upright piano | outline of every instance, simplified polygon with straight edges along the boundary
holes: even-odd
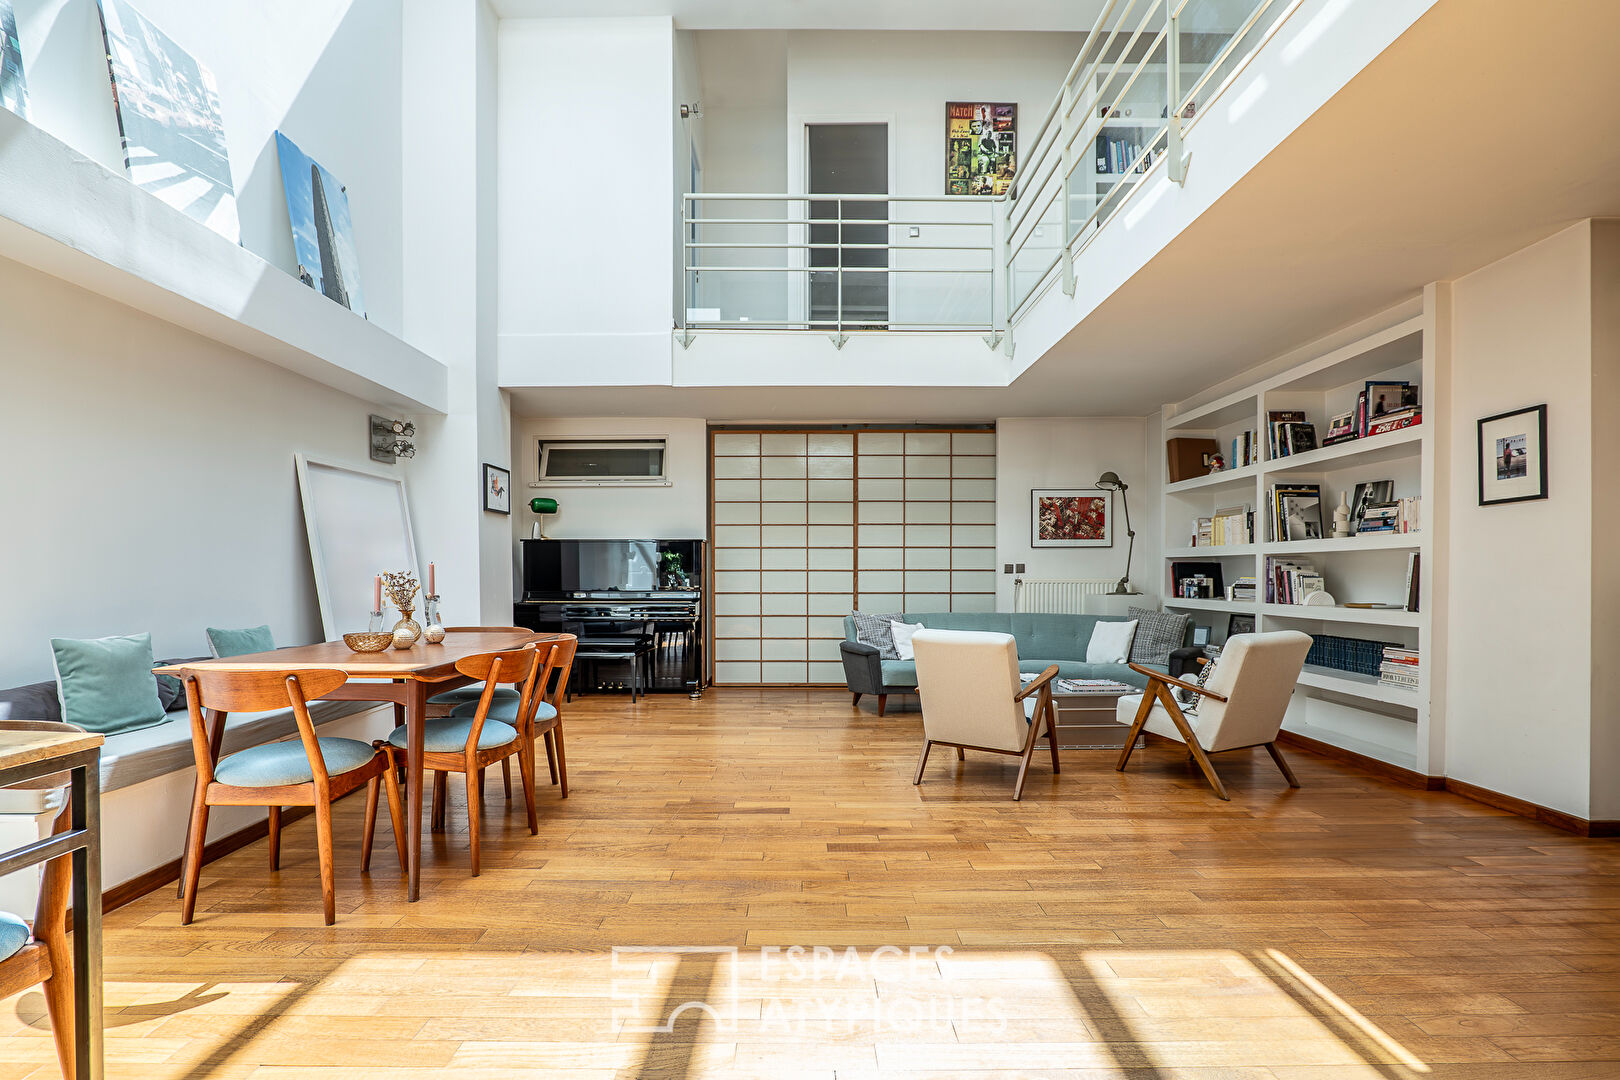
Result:
[[[703,541],[642,539],[523,539],[522,543],[522,598],[514,607],[514,624],[541,632],[569,632],[581,638],[576,669],[586,690],[631,686],[630,661],[592,661],[591,653],[640,653],[644,688],[665,691],[683,690],[698,698],[703,686],[702,621]]]

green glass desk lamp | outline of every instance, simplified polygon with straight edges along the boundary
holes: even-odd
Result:
[[[537,497],[530,500],[529,507],[532,512],[540,516],[540,520],[535,523],[535,539],[546,539],[543,530],[544,515],[557,513],[559,508],[558,503],[555,499],[546,497]]]

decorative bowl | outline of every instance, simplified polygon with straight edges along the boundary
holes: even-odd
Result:
[[[353,651],[359,653],[369,653],[380,652],[390,647],[394,641],[392,632],[362,632],[343,634],[344,644]]]

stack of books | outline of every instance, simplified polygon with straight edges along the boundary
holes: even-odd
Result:
[[[1315,425],[1308,423],[1304,412],[1297,410],[1284,410],[1268,412],[1268,436],[1269,456],[1274,459],[1311,451],[1317,449]]]
[[[1379,675],[1384,642],[1322,634],[1312,634],[1312,644],[1305,660],[1308,665],[1372,676]]]
[[[1382,650],[1382,660],[1379,671],[1380,682],[1385,685],[1413,689],[1419,687],[1419,654],[1417,650],[1387,644]]]
[[[1319,484],[1277,484],[1270,489],[1273,542],[1318,540],[1324,537],[1321,502],[1321,489]]]
[[[1400,531],[1400,508],[1398,503],[1368,505],[1363,511],[1357,529],[1357,534],[1378,533],[1391,533]]]
[[[1325,591],[1324,579],[1311,562],[1269,556],[1266,560],[1266,599],[1268,603],[1304,605],[1312,594]]]
[[[1202,574],[1193,574],[1181,578],[1175,582],[1176,596],[1181,599],[1215,599],[1217,586],[1213,577]]]
[[[1372,437],[1421,423],[1420,388],[1408,382],[1398,381],[1370,380],[1365,383],[1365,389],[1358,394],[1355,423],[1359,437]]]
[[[1237,579],[1228,589],[1228,599],[1234,601],[1252,603],[1257,599],[1258,585],[1257,580],[1251,576],[1244,576]]]

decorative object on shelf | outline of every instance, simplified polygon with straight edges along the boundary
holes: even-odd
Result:
[[[511,511],[510,471],[484,462],[483,467],[483,503],[485,511],[509,515]]]
[[[1351,511],[1347,501],[1347,492],[1341,490],[1341,497],[1339,505],[1334,511],[1332,537],[1337,538],[1345,538],[1351,535],[1350,522]]]
[[[1009,103],[947,102],[947,109],[946,195],[1004,195],[1012,183],[1017,165],[1017,105]]]
[[[364,317],[366,312],[346,188],[278,129],[275,138],[300,281],[344,307]]]
[[[428,644],[441,644],[447,634],[440,615],[440,597],[436,594],[431,594],[424,597],[424,618],[427,622],[422,631],[422,640]]]
[[[343,643],[352,651],[359,653],[371,653],[384,651],[395,642],[395,635],[391,632],[369,632],[347,633],[342,636]]]
[[[1112,546],[1112,491],[1101,487],[1076,489],[1031,489],[1032,527],[1031,548],[1066,547],[1099,547]]]
[[[1220,453],[1219,443],[1215,439],[1178,437],[1167,440],[1167,461],[1169,481],[1173,483],[1207,475],[1210,471],[1211,459]]]
[[[1255,617],[1251,614],[1231,614],[1228,621],[1227,634],[1228,640],[1237,634],[1255,633]]]
[[[0,0],[0,108],[8,109],[24,119],[28,118],[28,97],[15,16],[11,0]]]
[[[1547,429],[1547,405],[1536,406],[1483,418],[1478,421],[1478,504],[1482,506],[1548,498]]]
[[[98,0],[102,32],[126,166],[133,182],[234,243],[240,242],[240,228],[217,87],[212,73],[124,0]]]
[[[1225,470],[1225,461],[1223,455],[1218,453],[1208,456],[1207,460],[1208,470],[1210,474],[1218,473]]]
[[[413,421],[402,419],[391,419],[372,413],[369,417],[369,453],[372,460],[392,465],[399,458],[413,458],[417,449],[412,441],[416,433]]]
[[[659,587],[663,589],[686,589],[690,587],[690,581],[682,553],[677,551],[662,551],[659,556]]]
[[[1301,606],[1323,606],[1327,607],[1336,606],[1336,602],[1333,596],[1324,590],[1319,589],[1306,594],[1301,602]]]
[[[392,629],[394,648],[399,649],[408,649],[421,637],[422,628],[414,619],[414,598],[419,590],[418,580],[408,571],[386,572],[382,575],[390,602],[400,611],[401,618]]]
[[[1202,562],[1176,561],[1171,563],[1170,570],[1173,596],[1180,599],[1219,599],[1225,592],[1224,569],[1220,562]]]
[[[539,519],[534,523],[532,539],[546,539],[543,532],[544,515],[558,513],[559,505],[555,499],[546,497],[537,497],[530,500],[529,508]]]
[[[1134,551],[1134,531],[1131,526],[1128,507],[1128,486],[1114,471],[1107,471],[1100,476],[1097,482],[1099,488],[1110,491],[1117,490],[1120,494],[1128,541],[1127,562],[1125,572],[1112,591],[1113,595],[1128,595],[1131,591],[1129,579]]]

